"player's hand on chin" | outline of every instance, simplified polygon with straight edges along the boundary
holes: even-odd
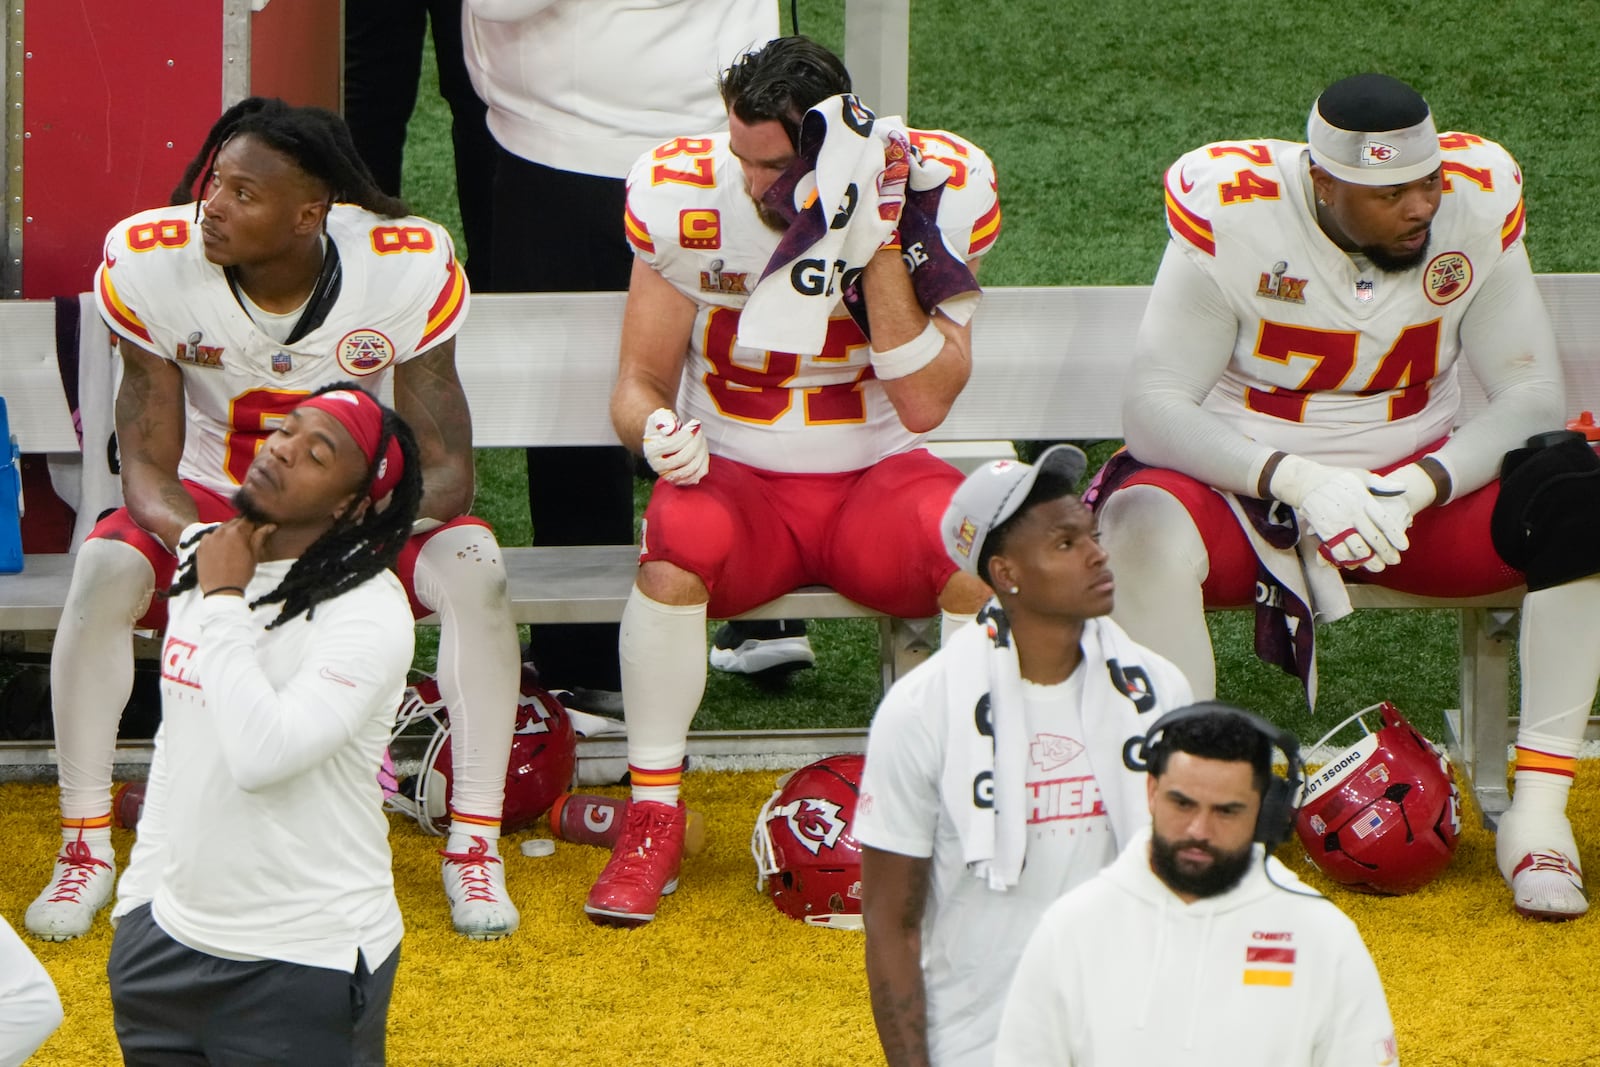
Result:
[[[263,554],[265,541],[277,527],[273,523],[257,524],[239,515],[212,529],[200,541],[195,551],[198,584],[203,594],[229,587],[242,589],[247,586]]]

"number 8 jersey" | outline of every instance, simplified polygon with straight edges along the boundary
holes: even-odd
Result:
[[[822,352],[812,355],[762,351],[737,344],[739,314],[783,235],[761,221],[725,132],[707,137],[679,137],[642,156],[629,173],[625,229],[636,254],[698,306],[676,406],[679,417],[700,419],[712,453],[773,472],[830,473],[863,469],[882,458],[912,448],[922,439],[904,427],[870,367],[868,342],[840,303],[832,312]],[[952,173],[940,201],[937,223],[949,247],[970,262],[989,250],[999,233],[1000,213],[992,164],[982,150],[952,133],[912,130],[907,135],[925,156],[950,165]]]
[[[1281,141],[1216,143],[1192,151],[1173,164],[1165,175],[1166,217],[1173,244],[1214,281],[1238,328],[1229,365],[1203,405],[1249,438],[1314,459],[1371,468],[1403,458],[1448,435],[1461,403],[1457,372],[1461,322],[1498,261],[1511,256],[1524,257],[1521,172],[1505,149],[1473,134],[1443,133],[1442,196],[1424,258],[1409,270],[1386,273],[1336,246],[1318,227],[1306,145]]]
[[[417,216],[389,219],[349,204],[335,204],[327,215],[326,235],[338,250],[342,273],[339,293],[322,323],[292,344],[279,343],[262,331],[236,298],[222,268],[206,258],[194,204],[145,211],[122,221],[110,231],[94,284],[99,311],[113,333],[176,364],[182,373],[188,422],[178,476],[231,498],[262,441],[303,396],[335,381],[352,380],[377,395],[392,367],[453,337],[464,320],[470,292],[445,229]]]

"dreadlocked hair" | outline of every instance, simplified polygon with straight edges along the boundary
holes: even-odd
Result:
[[[220,148],[236,135],[250,134],[293,161],[302,171],[326,185],[333,201],[352,203],[381,216],[395,219],[411,213],[406,202],[383,192],[358,152],[343,118],[323,108],[290,106],[278,98],[248,97],[224,112],[212,127],[198,153],[189,164],[169,203],[175,206],[201,200]]]
[[[411,533],[422,495],[421,465],[415,438],[408,424],[395,411],[383,406],[382,432],[364,486],[371,486],[391,440],[398,442],[402,457],[402,475],[382,510],[372,501],[358,519],[353,517],[367,496],[364,492],[293,564],[279,585],[250,604],[251,609],[281,602],[279,614],[266,628],[271,629],[303,613],[310,620],[318,603],[333,598],[394,566]],[[170,598],[195,587],[198,579],[192,552],[165,594]],[[349,381],[325,386],[311,395],[360,388]],[[187,549],[215,528],[210,526],[179,545]]]

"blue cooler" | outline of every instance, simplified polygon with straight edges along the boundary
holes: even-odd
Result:
[[[23,569],[23,556],[20,523],[22,509],[20,463],[20,451],[11,433],[4,398],[0,396],[0,573],[17,573]]]

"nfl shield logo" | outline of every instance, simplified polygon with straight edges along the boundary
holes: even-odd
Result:
[[[289,372],[292,368],[292,360],[290,354],[285,351],[278,351],[273,353],[271,360],[271,369],[276,373],[281,375]]]
[[[1355,296],[1358,301],[1364,303],[1370,302],[1373,297],[1375,290],[1375,283],[1369,279],[1360,279],[1355,284]]]

